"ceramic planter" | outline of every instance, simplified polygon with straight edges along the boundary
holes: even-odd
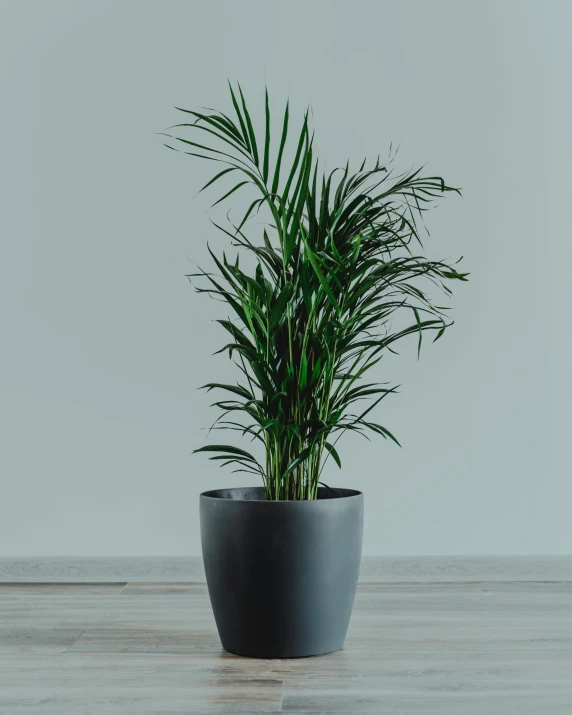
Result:
[[[215,619],[223,647],[231,653],[258,658],[292,658],[328,653],[342,648],[351,616],[360,565],[363,527],[363,493],[349,489],[335,489],[336,497],[328,489],[320,488],[317,501],[266,501],[262,487],[213,490],[200,495],[201,537],[206,578]]]

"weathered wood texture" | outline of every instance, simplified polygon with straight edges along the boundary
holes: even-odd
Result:
[[[363,556],[360,577],[361,582],[459,582],[482,581],[572,581],[572,556],[405,556],[399,557]],[[155,557],[90,558],[56,557],[28,559],[0,559],[0,582],[150,582],[204,582],[205,578],[201,557]]]
[[[363,713],[423,715],[570,715],[572,711],[572,583],[485,583],[431,584],[360,584],[345,650],[327,656],[286,661],[237,658],[221,650],[204,584],[17,584],[0,586],[0,714],[39,713],[43,715],[114,714],[225,713],[286,712],[322,715],[329,713]]]

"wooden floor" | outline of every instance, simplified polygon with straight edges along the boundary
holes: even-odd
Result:
[[[204,584],[115,583],[97,584],[0,584],[0,714],[39,713],[50,715],[113,714],[228,713],[290,712],[311,714],[348,713],[459,715],[572,715],[572,582],[360,584],[344,651],[316,658],[266,661],[234,657],[221,649]]]

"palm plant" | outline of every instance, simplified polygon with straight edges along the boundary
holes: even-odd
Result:
[[[256,133],[242,90],[229,85],[234,117],[216,110],[197,111],[180,109],[193,119],[175,127],[186,136],[170,135],[169,148],[224,165],[203,187],[201,191],[226,178],[238,177],[213,205],[250,186],[256,193],[238,222],[229,218],[227,227],[214,223],[238,249],[234,260],[210,252],[218,273],[200,270],[188,277],[201,279],[195,288],[225,302],[232,317],[217,320],[230,337],[220,352],[227,352],[243,377],[235,384],[208,383],[204,388],[225,393],[215,404],[222,412],[212,427],[237,431],[262,445],[262,462],[252,452],[229,444],[211,444],[194,451],[211,453],[210,459],[262,477],[267,500],[316,499],[323,465],[329,456],[342,467],[336,444],[343,432],[376,433],[399,444],[392,432],[371,418],[374,408],[397,387],[369,380],[365,376],[381,359],[385,351],[395,352],[395,342],[415,334],[419,353],[424,332],[434,331],[436,341],[450,325],[444,311],[425,291],[428,284],[450,295],[446,282],[467,277],[443,261],[432,261],[421,255],[420,220],[435,197],[454,190],[439,177],[422,175],[420,168],[396,176],[389,162],[362,163],[356,172],[346,166],[328,173],[320,170],[314,151],[308,110],[292,144],[288,102],[277,135],[272,130],[269,96],[265,94],[265,131]],[[412,316],[404,327],[393,327],[393,321],[400,313]],[[263,227],[256,226],[257,238],[251,228],[253,215],[263,216]],[[205,140],[186,135],[187,130],[201,133]]]

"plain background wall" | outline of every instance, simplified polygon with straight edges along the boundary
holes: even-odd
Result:
[[[289,93],[299,114],[312,102],[318,150],[331,166],[387,152],[390,142],[401,144],[398,164],[424,163],[464,191],[464,199],[449,197],[427,218],[432,236],[426,251],[435,258],[464,256],[471,283],[459,285],[452,303],[456,325],[416,360],[414,341],[404,346],[402,359],[383,362],[377,377],[403,384],[402,394],[386,401],[378,416],[403,442],[402,451],[384,440],[345,439],[343,472],[331,469],[329,482],[366,491],[365,554],[562,554],[572,552],[570,419],[572,349],[570,323],[572,104],[570,86],[572,5],[565,1],[364,1],[77,1],[0,2],[1,152],[1,448],[0,557],[74,555],[199,554],[198,493],[207,488],[246,483],[190,451],[201,444],[214,415],[209,397],[196,389],[204,382],[231,376],[225,357],[210,357],[223,341],[210,301],[195,294],[185,278],[194,261],[207,266],[206,240],[214,237],[207,216],[209,196],[195,194],[210,175],[206,163],[165,150],[155,133],[180,120],[172,106],[228,108],[226,78],[239,78],[251,102],[262,101],[265,80],[279,108]]]

